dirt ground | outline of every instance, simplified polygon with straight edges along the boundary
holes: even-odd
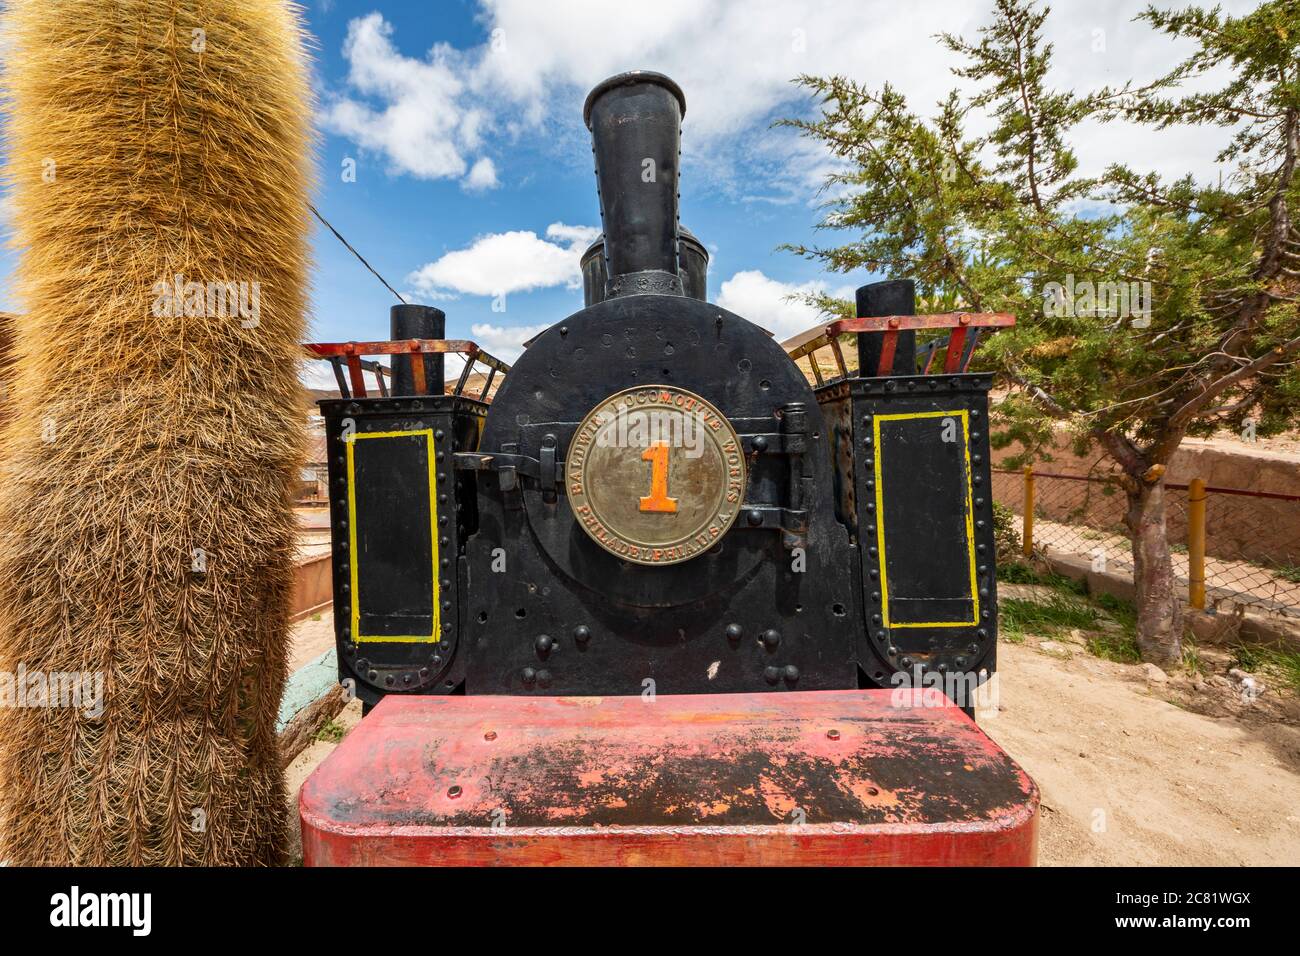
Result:
[[[1040,787],[1042,801],[1039,865],[1300,865],[1300,730],[1294,703],[1267,689],[1258,700],[1244,701],[1236,687],[1211,680],[1199,688],[1180,676],[1161,683],[1149,681],[1142,666],[1109,663],[1058,637],[1047,645],[1029,636],[1024,644],[999,646],[999,709],[979,716],[982,728],[1022,765]]]
[[[1041,789],[1040,863],[1046,865],[1300,865],[1300,702],[1269,687],[1254,701],[1243,698],[1236,683],[1224,678],[1228,656],[1200,649],[1208,673],[1205,680],[1176,676],[1154,683],[1141,666],[1112,663],[1093,656],[1071,638],[1038,639],[1030,635],[1024,643],[999,646],[999,708],[979,713],[980,726],[1025,768]],[[297,830],[296,794],[303,781],[337,744],[319,740],[294,761],[287,773]],[[350,730],[361,718],[356,701],[335,720],[338,730]]]

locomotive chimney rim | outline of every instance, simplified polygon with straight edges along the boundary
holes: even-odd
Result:
[[[679,85],[666,75],[654,71],[632,70],[611,76],[592,89],[585,100],[583,111],[584,122],[590,131],[592,127],[591,117],[594,104],[603,94],[617,87],[647,83],[660,85],[671,92],[679,103],[679,119],[686,115],[686,103],[684,94]]]
[[[679,247],[678,190],[682,117],[686,102],[680,87],[667,77],[651,71],[633,71],[612,77],[593,88],[584,105],[584,120],[590,129],[604,239],[606,298],[638,294],[684,295]]]

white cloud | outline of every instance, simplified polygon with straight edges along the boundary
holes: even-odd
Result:
[[[581,286],[580,258],[585,249],[599,234],[599,229],[586,226],[572,226],[557,222],[547,227],[545,240],[530,230],[489,234],[478,238],[467,248],[450,252],[412,273],[407,279],[420,294],[433,298],[446,297],[447,292],[494,296],[562,285],[572,288]]]
[[[494,136],[537,138],[540,124],[551,124],[547,137],[582,138],[580,106],[589,88],[611,74],[635,68],[663,71],[682,84],[688,103],[683,145],[690,158],[686,176],[727,182],[737,196],[773,202],[808,195],[827,167],[824,153],[815,157],[791,130],[769,130],[771,118],[808,112],[812,105],[805,91],[790,81],[801,73],[846,75],[876,89],[888,81],[906,95],[913,109],[927,115],[950,88],[970,86],[949,73],[959,58],[941,46],[934,35],[945,30],[974,39],[976,28],[990,18],[991,3],[945,0],[908,4],[845,0],[671,0],[619,6],[617,29],[610,29],[608,0],[568,0],[561,4],[521,0],[477,0],[489,40],[465,51],[437,45],[419,60],[394,49],[391,28],[377,12],[351,22],[345,51],[351,64],[350,87],[361,99],[341,98],[326,111],[327,127],[388,155],[395,169],[431,178],[464,176]],[[1046,37],[1058,50],[1048,82],[1059,88],[1080,90],[1154,78],[1191,51],[1187,42],[1173,42],[1133,19],[1146,0],[1095,0],[1086,4],[1059,4],[1048,19]],[[1080,171],[1086,174],[1135,156],[1167,176],[1192,170],[1205,178],[1216,174],[1212,158],[1229,134],[1216,128],[1153,132],[1116,124],[1079,131]],[[1227,0],[1228,14],[1253,9],[1256,0]],[[487,168],[475,166],[467,189],[488,181]]]
[[[471,326],[472,339],[490,354],[509,363],[516,361],[523,351],[524,343],[548,328],[548,324],[511,327],[498,326],[487,323],[476,323]]]
[[[539,4],[532,0],[480,0],[489,29],[497,31],[497,48],[484,54],[471,84],[502,90],[534,114],[556,109],[569,116],[590,87],[610,74],[633,68],[658,70],[672,76],[684,89],[688,105],[683,144],[729,166],[758,139],[770,145],[789,141],[790,131],[768,131],[768,119],[799,112],[809,105],[806,91],[790,82],[800,73],[845,75],[877,89],[887,81],[906,95],[913,110],[928,115],[950,89],[970,87],[949,72],[961,59],[940,44],[935,35],[946,30],[974,40],[977,28],[990,20],[992,3],[948,0],[906,4],[852,0],[665,0],[620,8],[620,29],[608,29],[605,0],[574,0],[561,4]],[[1082,91],[1131,79],[1150,81],[1192,50],[1190,42],[1174,42],[1132,19],[1146,6],[1146,0],[1095,0],[1086,4],[1059,4],[1051,11],[1044,36],[1058,50],[1048,82],[1060,88]],[[1087,132],[1079,150],[1083,173],[1131,157],[1139,140],[1144,160],[1171,174],[1193,169],[1207,175],[1225,131],[1214,129],[1155,133],[1115,125]],[[1223,5],[1230,15],[1254,9],[1258,0],[1229,0]],[[751,183],[744,193],[760,193]]]
[[[482,157],[475,162],[468,175],[463,182],[464,187],[470,191],[482,191],[496,187],[498,182],[495,165],[489,157]]]
[[[716,304],[770,330],[779,342],[821,323],[825,323],[828,319],[814,307],[802,301],[788,299],[789,296],[814,293],[828,293],[839,298],[852,298],[855,289],[851,286],[832,288],[825,281],[815,280],[799,284],[786,283],[768,277],[760,270],[745,270],[737,273],[721,284]]]
[[[350,21],[343,51],[349,63],[348,86],[358,96],[338,95],[325,105],[321,119],[325,128],[348,138],[362,148],[385,155],[392,170],[426,179],[461,178],[469,167],[466,155],[481,151],[488,114],[469,100],[466,88],[466,62],[462,54],[445,44],[436,44],[422,61],[402,55],[392,43],[393,28],[377,11]],[[492,160],[482,157],[471,167],[466,184],[471,189],[489,188],[497,183]],[[372,99],[383,105],[371,106]]]

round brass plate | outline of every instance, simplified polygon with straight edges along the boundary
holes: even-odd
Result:
[[[580,424],[569,447],[565,467],[569,503],[583,530],[600,546],[625,560],[646,565],[668,565],[688,560],[712,548],[735,521],[746,489],[745,461],[740,441],[727,418],[699,395],[670,385],[648,385],[617,392],[593,409]]]

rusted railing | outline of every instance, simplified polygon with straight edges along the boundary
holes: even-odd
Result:
[[[787,353],[793,362],[808,356],[817,385],[825,383],[815,353],[822,348],[831,348],[841,377],[847,377],[847,367],[839,337],[849,334],[883,333],[878,366],[874,373],[859,373],[883,376],[891,374],[900,331],[952,329],[947,339],[924,345],[917,352],[926,359],[920,374],[928,374],[939,348],[946,348],[944,374],[966,372],[982,328],[1000,328],[1015,325],[1015,317],[1009,313],[953,313],[849,318],[837,320],[796,338],[797,344],[788,349]]]
[[[384,379],[385,374],[391,375],[391,371],[380,363],[363,361],[363,356],[388,355],[461,354],[465,359],[465,364],[452,394],[462,395],[474,365],[481,364],[490,369],[477,399],[487,402],[493,381],[498,372],[504,375],[511,366],[481,349],[476,343],[467,340],[411,339],[410,340],[307,344],[305,348],[311,357],[331,361],[341,394],[345,398],[368,396],[363,371],[371,371],[376,375],[379,394],[387,398],[388,392]],[[411,361],[412,380],[417,395],[430,394],[423,361]],[[348,377],[344,377],[342,367],[346,363]]]

